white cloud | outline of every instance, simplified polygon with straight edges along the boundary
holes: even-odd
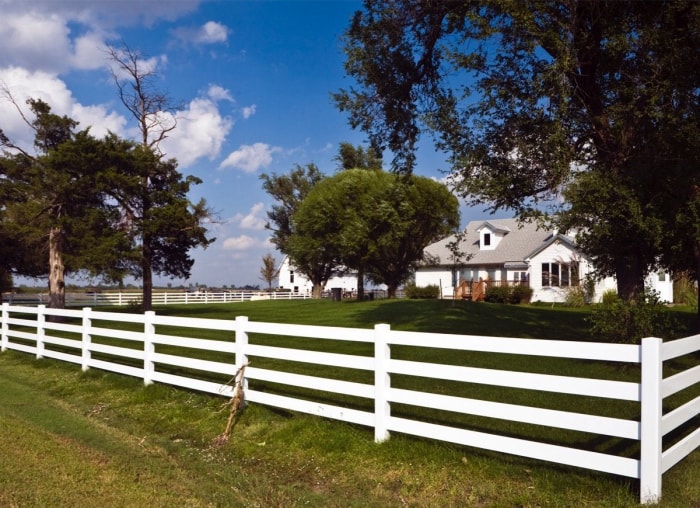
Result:
[[[177,113],[178,122],[176,127],[162,143],[161,147],[166,154],[177,159],[181,167],[187,167],[200,159],[205,157],[211,160],[219,155],[222,145],[235,122],[229,117],[223,116],[214,102],[206,98],[199,98],[191,101],[186,110]]]
[[[104,35],[96,32],[91,32],[75,39],[74,44],[74,52],[71,59],[71,63],[74,68],[85,70],[89,70],[103,68],[106,63],[106,44],[104,40]]]
[[[236,150],[228,155],[228,157],[220,164],[219,169],[222,169],[230,167],[241,170],[247,173],[253,173],[262,168],[269,166],[272,161],[272,155],[282,150],[278,147],[272,147],[264,143],[256,143],[252,145],[242,145]]]
[[[256,106],[257,105],[253,104],[250,106],[244,107],[242,110],[242,115],[244,119],[248,119],[256,113]]]
[[[208,44],[220,42],[226,42],[229,30],[226,26],[213,21],[209,21],[202,26],[200,30],[197,42],[204,44]]]
[[[246,215],[238,214],[232,219],[238,223],[241,228],[251,230],[264,230],[266,220],[264,203],[258,202],[251,207],[250,212]]]
[[[235,102],[228,90],[218,85],[210,85],[206,95],[211,99],[215,101],[220,101],[225,100],[231,102]]]
[[[239,236],[226,238],[223,242],[223,248],[226,250],[242,251],[252,249],[260,246],[260,242],[259,242],[254,238],[250,236],[246,235],[241,235]]]
[[[102,136],[109,130],[123,136],[127,119],[103,105],[94,105],[86,106],[79,103],[63,81],[54,74],[41,71],[32,71],[16,67],[0,68],[1,83],[8,88],[18,106],[22,108],[23,113],[28,120],[33,120],[32,115],[25,103],[28,98],[41,99],[51,106],[53,113],[68,116],[79,122],[78,129],[84,129],[91,126],[91,133],[96,136]],[[2,128],[11,140],[20,146],[31,147],[33,143],[33,133],[21,118],[15,107],[6,97],[0,100],[0,118],[2,118]]]

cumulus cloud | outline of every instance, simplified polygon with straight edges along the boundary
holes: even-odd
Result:
[[[264,230],[266,221],[265,212],[265,207],[263,203],[259,202],[252,206],[248,214],[245,215],[241,214],[237,214],[233,219],[242,229],[255,230]]]
[[[258,142],[251,145],[242,145],[236,150],[229,154],[227,158],[220,164],[219,169],[232,168],[239,169],[247,173],[253,173],[262,168],[266,168],[271,164],[273,154],[282,150],[278,147],[272,147],[265,143]]]
[[[177,126],[162,143],[161,147],[168,156],[177,158],[180,167],[188,167],[201,158],[212,160],[218,156],[222,146],[234,123],[230,117],[222,115],[216,103],[208,98],[198,98],[191,101],[185,110],[177,113],[178,121]]]
[[[241,113],[244,119],[248,119],[256,113],[256,104],[251,104],[253,105],[249,106],[243,108]]]
[[[182,43],[189,44],[203,45],[221,43],[226,43],[228,38],[229,28],[222,24],[214,21],[209,21],[199,27],[180,27],[172,32],[177,39]]]
[[[223,243],[223,248],[226,250],[241,251],[248,250],[254,248],[259,247],[260,243],[254,238],[250,236],[246,235],[239,235],[241,236],[230,237],[225,239]]]
[[[211,99],[218,102],[224,100],[231,102],[235,102],[228,90],[218,85],[213,85],[212,83],[207,91],[207,96]]]

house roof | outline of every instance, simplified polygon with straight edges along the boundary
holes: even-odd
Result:
[[[513,267],[522,266],[527,260],[558,239],[574,247],[573,239],[564,235],[560,235],[549,230],[540,228],[534,223],[520,223],[515,219],[495,219],[487,221],[472,221],[465,228],[466,235],[459,245],[460,252],[471,256],[469,260],[460,263],[465,266],[503,265],[508,264]],[[424,251],[429,257],[437,258],[437,265],[452,265],[452,253],[447,246],[457,238],[453,235],[427,246]],[[479,231],[485,227],[490,229],[495,233],[504,234],[496,248],[491,250],[481,250],[479,243]]]

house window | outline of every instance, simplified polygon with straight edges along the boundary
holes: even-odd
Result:
[[[665,282],[666,280],[666,273],[663,271],[659,271],[658,274],[658,278],[659,282]]]
[[[290,283],[293,283],[294,281],[294,271],[290,271]]]
[[[484,237],[484,246],[490,246],[491,244],[491,234],[489,233],[485,233],[483,239]]]
[[[578,263],[567,264],[563,263],[542,263],[542,287],[564,287],[575,286],[579,284],[579,268]]]

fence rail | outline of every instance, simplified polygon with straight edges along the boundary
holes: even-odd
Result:
[[[383,323],[371,329],[361,329],[253,322],[239,315],[234,321],[160,316],[153,312],[141,314],[116,314],[91,310],[55,310],[38,307],[13,306],[2,304],[1,351],[14,350],[82,365],[82,369],[96,368],[142,378],[146,384],[160,382],[230,397],[233,389],[225,382],[254,356],[255,362],[245,370],[245,400],[373,427],[376,442],[388,439],[392,431],[615,474],[639,480],[641,503],[657,502],[661,496],[662,475],[700,445],[700,429],[697,425],[700,410],[700,395],[663,414],[664,399],[700,383],[700,365],[663,378],[663,362],[700,352],[700,335],[665,343],[659,338],[645,338],[637,345],[472,336],[395,331]],[[391,355],[393,346],[426,350],[442,349],[499,355],[523,355],[639,365],[641,373],[638,382],[525,372],[415,361]],[[606,399],[635,404],[640,417],[631,419],[536,407],[391,386],[392,376],[415,376],[437,380]],[[408,413],[391,412],[395,404],[595,434],[639,442],[639,452],[630,456],[593,451],[414,418]],[[318,376],[272,368],[259,359],[334,367],[333,371],[365,372],[365,381]],[[304,399],[265,389],[265,382],[368,400],[369,404],[350,407],[328,402],[328,398]],[[325,351],[265,344],[265,336],[328,342]],[[332,341],[358,344],[365,354],[337,353]],[[685,432],[664,450],[664,437],[682,427]],[[184,328],[197,337],[171,335]],[[217,354],[202,356],[194,351]]]

